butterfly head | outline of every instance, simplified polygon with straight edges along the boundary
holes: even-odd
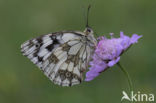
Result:
[[[86,30],[85,28],[84,32],[86,35],[93,34],[93,30],[89,27],[86,27]]]
[[[94,44],[95,47],[97,45],[97,41],[95,37],[94,38],[94,33],[92,29],[90,27],[86,27],[86,30],[85,28],[84,33],[87,38],[90,42]]]

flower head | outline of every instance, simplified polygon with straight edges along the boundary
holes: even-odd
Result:
[[[120,37],[118,38],[113,38],[109,39],[105,37],[99,37],[99,41],[93,56],[92,58],[94,59],[90,62],[91,67],[90,67],[88,72],[86,73],[86,77],[85,81],[89,81],[94,79],[96,77],[102,72],[108,68],[113,66],[117,63],[118,63],[120,59],[120,55],[129,48],[132,44],[137,43],[138,39],[142,37],[143,36],[138,36],[137,34],[133,34],[132,37],[129,37],[123,34],[125,33],[121,32],[120,33]],[[113,34],[114,33],[109,34],[112,36]]]

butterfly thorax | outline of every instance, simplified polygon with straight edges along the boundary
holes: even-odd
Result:
[[[86,35],[87,41],[90,43],[87,43],[91,46],[95,46],[94,47],[97,45],[97,41],[95,37],[94,38],[94,33],[92,29],[90,27],[86,27],[86,29],[84,31],[85,37]]]

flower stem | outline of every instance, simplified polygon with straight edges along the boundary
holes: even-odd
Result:
[[[128,81],[130,92],[133,91],[133,88],[131,79],[127,71],[125,71],[127,70],[123,68],[119,62],[117,64],[125,75],[128,80]]]

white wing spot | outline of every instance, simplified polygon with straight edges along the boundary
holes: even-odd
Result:
[[[49,51],[46,49],[41,49],[38,54],[39,57],[42,57],[46,55]]]
[[[92,52],[89,46],[86,46],[87,50],[86,48],[87,56],[87,62],[89,62],[91,53]]]
[[[42,70],[46,69],[47,65],[48,67],[49,61],[50,60],[46,60],[43,64],[42,68],[44,69]]]
[[[66,42],[73,39],[81,39],[79,37],[72,33],[64,33],[62,37],[63,41]]]
[[[29,41],[24,42],[21,46],[21,48],[22,48],[28,45],[29,43]]]
[[[68,64],[64,62],[61,66],[60,69],[65,70],[66,70],[66,69],[68,65]]]
[[[23,54],[28,55],[36,49],[36,47],[34,46],[32,47],[26,51],[25,52],[25,53]]]
[[[53,72],[55,72],[56,73],[62,64],[63,63],[66,61],[67,57],[67,54],[66,56],[62,56],[64,57],[60,60],[59,61],[54,68]]]
[[[54,79],[54,83],[60,85],[61,83],[61,79],[59,75],[58,77]]]
[[[80,72],[78,68],[78,66],[74,67],[73,73],[74,73],[80,77]]]
[[[32,61],[35,65],[38,61],[37,57],[35,57],[30,60]]]
[[[42,39],[44,44],[45,44],[49,41],[52,41],[50,37],[47,35],[45,35]]]
[[[86,58],[86,51],[84,51],[83,56],[83,60],[87,59]]]
[[[80,83],[77,79],[73,78],[72,81],[72,85],[75,85]]]
[[[63,86],[69,86],[70,83],[68,79],[65,79],[62,83]]]
[[[49,65],[50,66],[44,69],[46,75],[48,76],[53,69],[55,65],[55,64],[52,63]]]
[[[53,81],[55,77],[55,73],[53,72],[50,76],[50,80],[52,80]]]
[[[71,55],[76,55],[80,48],[81,48],[82,44],[81,42],[71,47],[68,53]]]
[[[62,53],[64,52],[62,50],[58,50],[53,53],[55,54],[53,55],[58,56]]]
[[[35,39],[34,39],[31,41],[35,44],[37,44],[39,42]]]
[[[51,40],[47,41],[42,45],[43,46],[39,49],[41,49],[45,48],[51,44],[52,46],[53,41]]]
[[[73,71],[74,63],[72,62],[70,62],[68,66],[68,71],[71,71],[69,72]]]
[[[79,57],[82,58],[85,48],[85,44],[82,48],[81,46],[80,53]]]
[[[69,41],[68,44],[69,45],[71,46],[75,44],[81,42],[77,40],[71,40],[73,41]]]
[[[65,50],[64,52],[60,54],[57,58],[60,60],[64,57],[67,57],[67,52]]]
[[[46,60],[51,54],[51,52],[47,53],[43,58],[43,60]]]
[[[23,52],[28,50],[29,48],[29,46],[25,46],[21,48],[23,49],[21,51]]]

